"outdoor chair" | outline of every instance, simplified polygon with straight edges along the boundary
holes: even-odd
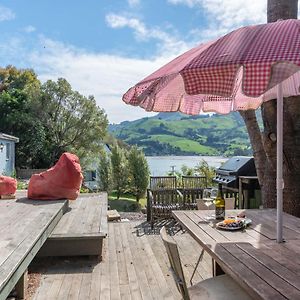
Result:
[[[163,176],[161,177],[150,177],[150,189],[147,190],[147,220],[150,221],[151,227],[153,229],[155,221],[159,219],[168,219],[172,218],[172,210],[179,210],[184,209],[182,195],[177,188],[176,176]]]
[[[169,189],[176,189],[177,187],[177,180],[176,176],[150,176],[150,190],[154,190]]]
[[[159,219],[172,219],[172,210],[180,210],[184,209],[183,201],[180,192],[176,189],[164,189],[160,190],[147,190],[147,204],[148,216],[147,218],[150,222],[152,230],[153,229],[155,221]]]
[[[206,176],[182,176],[182,187],[181,191],[183,198],[184,205],[185,209],[190,210],[197,209],[197,199],[202,199],[203,193],[203,189],[207,187],[207,180]]]
[[[162,227],[160,234],[166,249],[169,260],[171,267],[171,271],[175,281],[176,285],[184,300],[196,299],[217,300],[248,300],[252,299],[239,285],[235,283],[233,279],[228,275],[222,275],[208,279],[202,281],[188,288],[187,288],[180,258],[177,245],[175,241],[172,237],[167,234],[165,227]]]

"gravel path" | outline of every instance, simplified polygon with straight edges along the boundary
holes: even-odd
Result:
[[[121,219],[127,219],[131,221],[146,220],[146,215],[140,212],[119,212],[120,216],[121,214]]]

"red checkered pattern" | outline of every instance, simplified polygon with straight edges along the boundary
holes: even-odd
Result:
[[[223,96],[230,96],[232,93],[235,75],[240,66],[244,66],[243,91],[245,95],[256,97],[267,91],[272,71],[272,66],[277,63],[282,62],[289,62],[300,67],[300,33],[299,35],[300,24],[300,20],[289,20],[261,25],[245,27],[237,30],[227,35],[213,43],[210,47],[203,51],[188,64],[180,72],[184,80],[186,92],[193,95],[202,93],[215,94]],[[277,75],[280,79],[280,75],[274,74],[276,78]],[[291,76],[294,72],[286,75]]]
[[[300,30],[300,20],[287,20],[269,24],[244,27],[229,34],[220,39],[194,48],[183,54],[150,75],[130,89],[123,97],[123,101],[129,104],[141,107],[148,111],[180,111],[184,113],[194,115],[203,112],[215,112],[223,114],[238,110],[256,109],[264,101],[276,98],[276,85],[282,81],[284,96],[299,95],[300,75]]]

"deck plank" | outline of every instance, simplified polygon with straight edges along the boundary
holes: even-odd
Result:
[[[115,231],[113,226],[110,226],[109,229],[109,248],[108,248],[110,260],[109,263],[109,273],[110,277],[109,281],[110,283],[110,299],[120,299],[120,288],[119,273],[116,249],[115,238]]]
[[[109,245],[111,241],[108,239],[104,239],[103,259],[100,266],[100,264],[99,263],[100,273],[100,293],[99,298],[102,299],[110,299],[111,292],[110,291],[110,284],[109,269],[110,259],[110,255],[108,251]]]
[[[70,261],[68,264],[58,264],[55,268],[50,265],[42,277],[42,283],[34,297],[34,300],[40,300],[45,299],[45,291],[52,286],[57,286],[57,291],[53,291],[57,298],[69,300],[78,299],[108,300],[117,299],[134,299],[138,300],[165,299],[181,299],[180,295],[176,288],[175,284],[169,269],[168,259],[162,242],[158,234],[137,233],[136,227],[142,222],[129,222],[109,223],[108,227],[109,231],[108,239],[105,238],[103,259],[101,262],[88,259],[80,261],[82,258],[69,257]],[[200,247],[192,238],[188,233],[182,233],[181,231],[173,235],[178,244],[180,253],[184,267],[184,272],[188,281],[194,266],[200,252]],[[200,264],[199,269],[196,274],[195,281],[211,277],[211,260],[205,256],[204,260]],[[51,285],[59,277],[62,284]],[[61,267],[63,275],[58,272]],[[68,281],[67,285],[63,284]]]
[[[133,264],[133,258],[130,245],[127,236],[126,231],[124,226],[119,226],[120,232],[122,239],[122,243],[124,254],[125,259],[125,263],[127,271],[131,296],[131,299],[135,300],[136,299],[141,299],[142,297],[138,282],[136,271]]]
[[[127,235],[127,239],[129,243],[131,250],[133,266],[134,266],[138,281],[139,286],[141,293],[141,299],[145,300],[149,300],[153,299],[151,292],[150,286],[147,278],[145,270],[143,263],[144,259],[139,248],[136,243],[136,239],[134,236],[134,230],[125,230],[128,229],[124,226],[122,226],[123,228],[123,233],[124,231]]]

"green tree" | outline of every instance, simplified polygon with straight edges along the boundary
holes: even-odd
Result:
[[[195,174],[194,175],[195,171],[194,168],[191,168],[185,165],[182,165],[181,169],[182,175],[189,176],[194,176]]]
[[[129,177],[127,162],[126,158],[125,157],[125,151],[122,149],[117,145],[116,145],[112,147],[111,156],[111,162],[113,178],[113,186],[117,193],[117,199],[119,199],[122,192],[126,191],[127,187],[128,187]]]
[[[208,165],[207,161],[206,161],[203,159],[196,165],[195,170],[196,172],[200,174],[198,175],[202,175],[206,176],[207,181],[207,185],[209,186],[213,186],[213,179],[215,176],[215,168]]]
[[[136,147],[138,146],[133,146],[129,152],[128,159],[128,161],[130,173],[132,179],[133,193],[136,197],[137,202],[139,202],[140,198],[145,195],[145,193],[149,183],[149,174],[150,174],[148,165],[147,161],[143,152]]]
[[[41,98],[40,105],[37,110],[39,116],[43,119],[47,132],[47,137],[51,163],[55,162],[63,152],[68,151],[76,153],[80,158],[82,162],[94,154],[99,152],[101,147],[99,143],[106,133],[108,123],[107,118],[103,110],[97,106],[93,96],[86,97],[77,92],[72,90],[71,85],[64,79],[61,78],[56,82],[50,80],[43,84],[41,90]]]
[[[32,70],[19,70],[11,66],[4,68],[0,68],[0,131],[20,138],[20,142],[16,145],[16,167],[18,168],[33,167],[31,168],[39,167],[40,153],[44,146],[46,139],[46,133],[41,119],[35,117],[34,110],[40,94],[40,83],[35,74]]]
[[[104,149],[101,149],[100,155],[100,159],[99,164],[97,171],[99,180],[98,185],[99,183],[100,190],[108,192],[111,190],[112,186],[112,175],[111,160],[109,154],[106,153]]]

